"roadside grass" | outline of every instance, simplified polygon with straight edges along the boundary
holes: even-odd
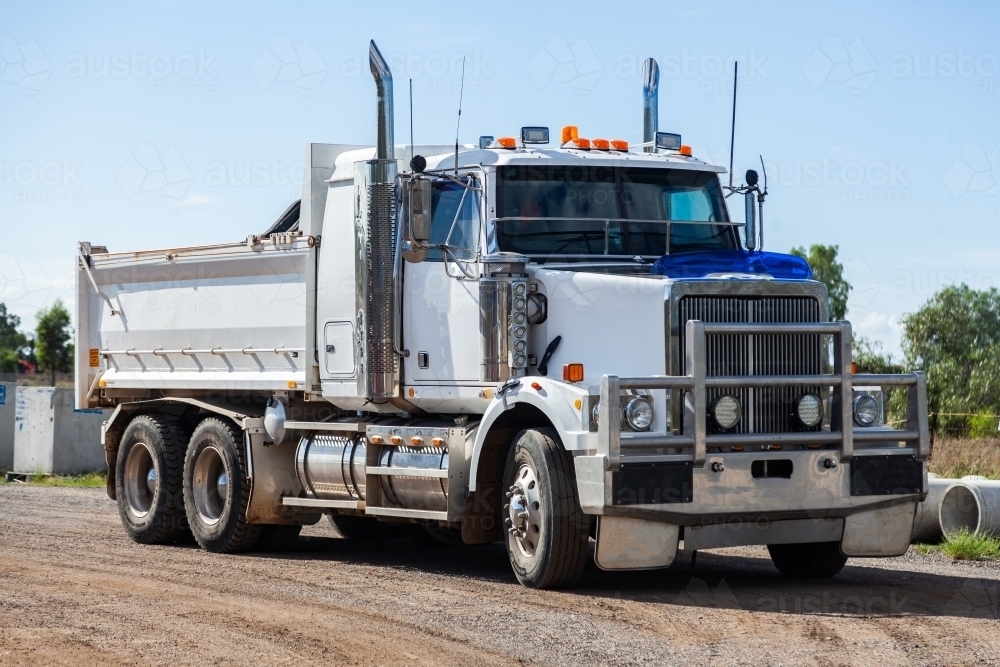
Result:
[[[62,476],[64,475],[38,475],[28,484],[32,486],[59,487],[86,488],[105,488],[106,484],[106,472],[91,472],[78,475]],[[5,471],[0,477],[0,484],[7,484]]]
[[[935,441],[929,462],[929,471],[946,478],[960,478],[967,475],[980,475],[992,479],[1000,479],[1000,438],[963,439],[959,438],[937,437]]]
[[[993,537],[981,534],[975,534],[966,530],[962,530],[947,536],[941,544],[916,544],[912,545],[915,551],[926,556],[937,551],[954,560],[980,560],[993,561],[1000,560],[1000,538]]]

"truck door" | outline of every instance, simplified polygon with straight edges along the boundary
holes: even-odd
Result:
[[[433,183],[431,238],[429,244],[439,247],[430,250],[425,261],[415,264],[404,262],[403,318],[403,342],[410,355],[404,359],[406,383],[441,384],[478,383],[480,370],[478,269],[475,262],[481,230],[480,192],[481,182],[474,177],[462,176],[459,182],[443,179]]]

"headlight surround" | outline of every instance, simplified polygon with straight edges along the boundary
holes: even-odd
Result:
[[[862,427],[870,427],[876,423],[880,414],[880,408],[877,400],[869,394],[863,394],[856,397],[853,402],[853,417],[856,424]]]
[[[731,395],[722,395],[715,399],[711,406],[710,411],[713,419],[720,428],[727,431],[735,428],[741,419],[742,407],[738,399]]]
[[[624,409],[624,420],[629,429],[633,431],[646,431],[651,428],[653,421],[653,408],[649,399],[642,396],[633,396],[627,402]]]
[[[822,420],[824,412],[823,405],[821,398],[814,394],[804,394],[795,400],[795,416],[801,425],[807,428],[813,428],[819,425]]]

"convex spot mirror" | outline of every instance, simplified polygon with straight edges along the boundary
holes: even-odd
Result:
[[[405,260],[412,263],[422,262],[428,254],[428,248],[422,246],[430,239],[432,215],[431,211],[432,197],[432,179],[415,175],[403,181],[402,234],[403,238],[402,255]]]

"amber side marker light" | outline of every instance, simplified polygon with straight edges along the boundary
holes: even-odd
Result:
[[[567,382],[582,382],[584,378],[584,365],[581,363],[571,363],[563,365],[563,380]]]
[[[395,435],[390,437],[390,442],[394,445],[398,445],[402,444],[403,440],[401,436]]]

